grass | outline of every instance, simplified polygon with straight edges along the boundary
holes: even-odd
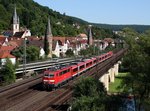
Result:
[[[122,82],[124,78],[127,74],[128,73],[119,73],[115,78],[115,82],[114,83],[110,83],[109,88],[109,92],[112,93],[119,93],[123,92],[124,89],[122,85]]]

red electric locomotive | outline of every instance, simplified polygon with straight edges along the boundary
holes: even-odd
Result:
[[[67,80],[71,79],[72,75],[71,74],[71,66],[63,66],[65,67],[60,66],[57,66],[53,67],[45,71],[44,72],[43,83],[44,87],[50,89],[48,88],[53,88],[58,87],[64,82],[69,81]]]

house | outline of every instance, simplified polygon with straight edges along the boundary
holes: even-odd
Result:
[[[8,46],[8,41],[7,37],[2,37],[4,36],[0,37],[0,46]]]
[[[13,37],[22,38],[28,37],[32,35],[31,34],[30,30],[27,30],[23,31],[15,32],[15,35],[14,33]]]
[[[66,37],[53,37],[53,41],[52,50],[53,55],[54,54],[58,57],[64,57],[66,52],[69,48],[69,42]]]
[[[1,46],[0,49],[0,63],[1,65],[5,65],[6,59],[9,58],[14,65],[16,62],[16,57],[10,54],[10,52],[15,48],[12,46]]]
[[[12,64],[16,64],[16,57],[12,55],[9,53],[0,53],[0,65],[5,65],[7,57],[8,58],[9,58],[12,63]]]

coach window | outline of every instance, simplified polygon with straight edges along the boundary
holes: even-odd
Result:
[[[76,72],[77,70],[77,68],[73,69],[73,72]]]
[[[89,64],[89,63],[87,63],[86,65],[88,68]]]
[[[49,74],[49,78],[53,78],[54,76],[54,74]]]
[[[70,69],[68,69],[68,72],[70,72]]]
[[[92,63],[93,62],[90,62],[90,66]]]
[[[62,74],[62,72],[60,72],[59,75],[60,77]]]

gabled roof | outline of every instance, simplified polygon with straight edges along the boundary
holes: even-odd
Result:
[[[6,38],[7,37],[0,37],[0,46],[3,45],[4,41],[5,43]]]
[[[40,38],[39,38],[36,36],[31,36],[27,38],[27,43],[26,41],[27,44],[25,45],[30,46],[36,46],[40,48],[41,46],[43,49],[44,45],[44,40]]]
[[[17,32],[12,36],[15,37],[21,38],[25,32],[26,31],[20,31],[22,32]]]
[[[0,52],[0,59],[7,58],[17,58],[9,53],[2,52],[1,54]]]
[[[111,43],[115,41],[111,38],[105,38],[104,41],[108,41],[106,42]]]
[[[12,37],[10,38],[8,38],[9,44],[10,46],[17,47],[25,45],[23,43],[23,39],[22,38]]]
[[[9,37],[13,36],[13,31],[11,30],[6,30],[8,31],[4,31],[3,34],[4,36],[8,36]]]
[[[1,46],[0,49],[0,53],[3,52],[8,52],[9,50],[9,52],[13,50],[15,47],[11,46]]]
[[[66,37],[53,37],[53,40],[55,41],[59,41],[63,44],[61,45],[64,45],[66,41]]]

